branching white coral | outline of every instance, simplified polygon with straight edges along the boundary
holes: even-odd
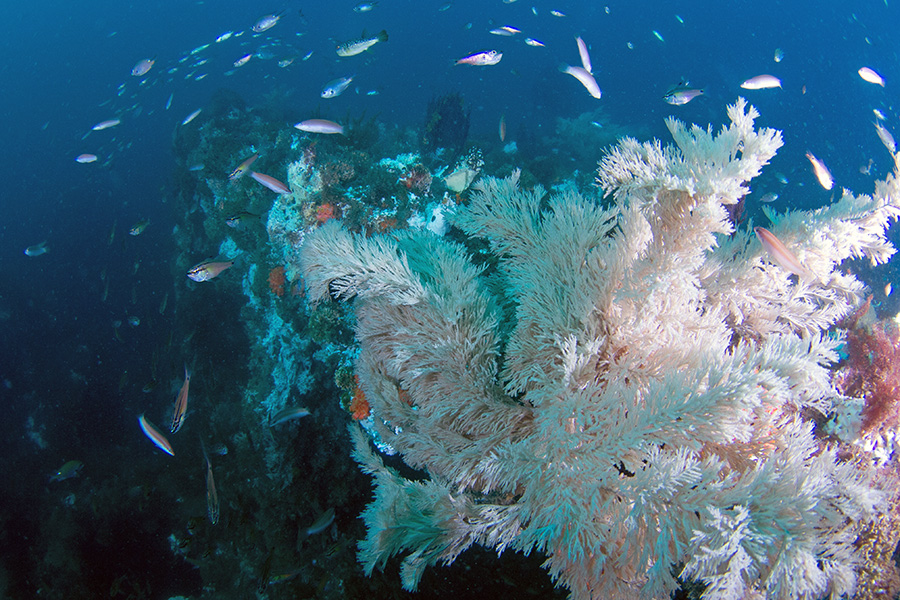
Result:
[[[359,555],[368,572],[403,553],[403,586],[414,590],[426,565],[451,562],[472,543],[546,553],[548,571],[577,598],[668,598],[680,574],[706,583],[705,598],[740,598],[749,594],[810,599],[853,591],[854,579],[853,528],[877,508],[865,471],[844,463],[814,436],[808,414],[829,412],[835,395],[828,372],[842,337],[825,331],[857,302],[863,285],[836,269],[845,258],[862,255],[883,262],[893,250],[884,239],[884,228],[897,214],[898,187],[893,176],[876,188],[875,198],[849,196],[828,210],[786,217],[772,228],[806,260],[817,281],[797,281],[767,260],[759,243],[746,232],[734,232],[723,205],[736,203],[782,142],[779,131],[752,129],[756,111],[741,100],[727,110],[732,123],[718,134],[669,120],[677,148],[625,140],[601,162],[598,180],[615,202],[605,209],[569,190],[546,199],[544,189],[520,190],[517,173],[506,179],[484,178],[452,220],[468,236],[486,238],[495,259],[487,268],[474,267],[462,246],[421,232],[372,239],[350,234],[331,222],[313,233],[301,253],[310,299],[353,298],[360,351],[356,371],[381,435],[411,466],[428,472],[427,481],[410,481],[384,465],[361,434],[355,433],[355,457],[376,480],[376,497],[363,515],[369,530]],[[802,226],[806,238],[789,235]]]

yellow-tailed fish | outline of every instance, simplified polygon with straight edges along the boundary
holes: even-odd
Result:
[[[172,423],[171,428],[171,433],[176,433],[181,427],[183,423],[188,405],[189,387],[191,375],[185,364],[185,380],[176,398]]]
[[[169,455],[174,456],[174,452],[170,443],[164,435],[150,422],[149,422],[142,413],[139,417],[139,423],[142,430],[147,437],[158,447]]]

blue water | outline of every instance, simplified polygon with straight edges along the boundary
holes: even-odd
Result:
[[[783,129],[785,146],[753,187],[779,193],[778,209],[820,207],[832,198],[817,183],[804,156],[808,149],[826,161],[840,186],[865,194],[893,165],[872,127],[873,109],[881,110],[895,134],[900,133],[896,100],[900,77],[896,32],[900,23],[899,7],[885,1],[592,2],[380,0],[370,13],[353,12],[354,1],[261,4],[230,0],[130,2],[113,1],[51,2],[44,0],[6,10],[0,30],[0,114],[4,123],[0,210],[0,449],[8,491],[0,501],[0,525],[9,532],[0,555],[0,593],[33,593],[44,584],[34,575],[54,537],[44,528],[50,515],[32,505],[57,506],[64,490],[47,486],[47,476],[68,459],[83,460],[92,478],[134,478],[128,458],[148,448],[134,424],[155,351],[166,346],[178,322],[172,307],[176,277],[171,230],[181,216],[173,213],[173,134],[188,114],[206,105],[218,89],[229,88],[251,105],[274,104],[298,120],[315,114],[336,119],[366,115],[399,127],[421,127],[429,98],[460,91],[471,109],[470,140],[496,145],[498,118],[505,114],[511,140],[552,136],[557,118],[572,118],[601,106],[611,120],[641,135],[670,140],[663,121],[668,116],[717,128],[725,121],[725,105],[742,95],[760,110],[758,125]],[[603,99],[595,100],[572,78],[558,72],[559,63],[578,64],[576,34],[588,43]],[[383,29],[391,38],[361,56],[338,58],[335,43]],[[663,103],[662,94],[684,77],[706,94],[680,108]],[[454,60],[486,48],[503,51],[503,61],[492,67],[453,66]],[[182,355],[158,357],[162,394],[178,379]],[[784,89],[747,91],[739,83],[764,72],[781,78]],[[328,80],[355,75],[351,88],[338,98],[323,101],[319,94]],[[263,13],[283,9],[281,22],[257,36],[248,29]],[[884,88],[861,81],[856,71],[864,65],[877,69],[888,83]],[[196,581],[187,576],[162,588],[174,593],[196,591]],[[129,75],[137,60],[154,57],[157,63],[144,78]],[[50,252],[40,257],[25,257],[24,248],[47,240]],[[120,126],[84,136],[96,122],[120,117]],[[505,24],[523,30],[514,37],[497,37],[487,31]],[[143,217],[152,222],[140,237],[127,236],[128,229]],[[234,69],[233,61],[263,48],[265,56]],[[78,165],[73,158],[84,152],[98,155],[98,162]],[[887,266],[869,279],[882,285],[894,270]],[[243,32],[217,44],[214,39],[228,31]],[[522,42],[527,35],[546,45],[533,48]],[[157,310],[168,293],[170,306],[164,315]],[[277,62],[293,55],[295,63],[282,69]],[[784,51],[783,62],[772,60],[777,47]],[[140,325],[129,326],[128,316],[140,317]],[[873,159],[870,175],[859,171]],[[213,323],[225,313],[205,315]],[[164,535],[156,540],[165,555]]]

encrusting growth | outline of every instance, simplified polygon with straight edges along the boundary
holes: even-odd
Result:
[[[604,206],[568,188],[547,198],[543,188],[520,189],[517,173],[505,179],[483,178],[451,221],[468,236],[487,239],[496,267],[476,266],[463,246],[425,231],[367,237],[351,234],[332,219],[309,236],[300,252],[311,302],[329,297],[353,302],[360,353],[355,366],[377,436],[430,478],[414,481],[385,466],[359,427],[353,426],[356,460],[376,479],[376,496],[363,515],[369,531],[358,555],[368,573],[401,553],[403,586],[414,590],[426,566],[451,562],[473,543],[497,549],[539,550],[547,555],[546,569],[578,599],[669,598],[682,576],[704,583],[706,598],[742,598],[752,592],[773,598],[816,598],[853,592],[860,560],[854,543],[861,528],[884,509],[884,494],[873,486],[867,463],[844,460],[814,432],[814,417],[822,421],[840,399],[830,376],[844,338],[831,327],[859,303],[864,285],[837,267],[850,256],[885,262],[894,251],[883,235],[888,222],[897,218],[900,187],[892,174],[869,197],[849,194],[821,210],[773,216],[772,231],[812,275],[801,280],[773,262],[750,229],[735,231],[726,209],[749,192],[747,185],[782,145],[779,131],[753,128],[756,111],[741,99],[727,110],[731,123],[718,133],[668,120],[676,147],[625,139],[601,160],[597,181],[611,201]]]

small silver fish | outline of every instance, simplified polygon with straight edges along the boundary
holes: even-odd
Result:
[[[780,79],[771,75],[766,74],[762,74],[746,80],[739,86],[744,89],[751,90],[778,88],[782,87]]]
[[[385,29],[372,38],[362,38],[346,42],[337,46],[336,51],[339,57],[349,57],[357,55],[367,50],[379,42],[384,42],[388,40],[388,35]]]
[[[155,63],[155,58],[153,59],[143,59],[136,63],[131,72],[132,76],[136,76],[140,77],[148,73],[151,69]]]
[[[499,63],[503,56],[501,52],[493,50],[471,54],[456,61],[455,65],[465,64],[477,66],[491,66]]]
[[[282,16],[281,12],[273,14],[266,15],[257,20],[257,21],[251,28],[253,32],[258,33],[266,31],[274,26],[279,21]]]
[[[343,93],[349,86],[355,77],[351,76],[349,77],[344,77],[333,80],[327,83],[325,87],[321,93],[321,97],[327,99],[336,97]]]
[[[197,109],[190,114],[183,120],[182,125],[186,125],[190,123],[192,121],[201,113],[202,109]]]
[[[668,90],[663,97],[664,101],[672,105],[678,106],[685,105],[695,98],[704,94],[704,90],[689,87],[688,81],[683,81],[678,85]]]
[[[890,131],[878,121],[877,121],[872,124],[875,126],[877,135],[889,152],[893,154],[896,152],[896,143]]]

